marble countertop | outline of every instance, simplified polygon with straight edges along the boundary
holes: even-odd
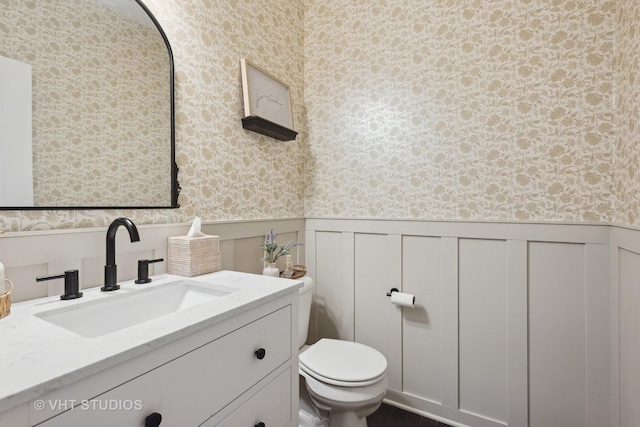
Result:
[[[301,281],[228,271],[223,271],[191,278],[168,275],[153,276],[153,282],[140,286],[131,281],[120,282],[121,289],[113,292],[101,292],[99,287],[83,290],[84,295],[81,299],[64,301],[57,296],[36,299],[13,304],[10,315],[0,320],[0,413],[125,361],[286,294],[301,287]],[[47,311],[110,298],[151,288],[184,279],[233,288],[237,291],[211,301],[96,337],[88,338],[74,333],[40,318],[36,314]]]

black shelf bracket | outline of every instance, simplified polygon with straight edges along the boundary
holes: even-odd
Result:
[[[282,126],[258,116],[249,116],[241,118],[242,122],[243,128],[249,130],[283,141],[295,140],[298,133],[292,130]]]

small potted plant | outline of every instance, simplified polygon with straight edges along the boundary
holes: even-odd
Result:
[[[276,264],[277,259],[285,255],[289,254],[291,249],[296,246],[302,245],[302,243],[290,241],[284,244],[279,244],[276,240],[277,235],[272,228],[269,233],[266,235],[264,243],[260,246],[264,253],[262,260],[264,263],[263,275],[279,277],[280,271]]]

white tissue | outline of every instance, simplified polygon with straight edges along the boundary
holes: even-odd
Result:
[[[402,306],[407,307],[413,308],[415,305],[415,296],[412,294],[397,292],[391,292],[391,303]]]
[[[201,232],[201,220],[199,217],[195,217],[195,218],[191,227],[187,235],[187,237],[193,238],[194,237],[200,237],[205,236],[205,234]]]

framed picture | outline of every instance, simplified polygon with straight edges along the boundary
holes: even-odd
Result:
[[[241,69],[245,118],[243,118],[243,127],[281,140],[294,140],[297,133],[293,131],[293,119],[290,94],[288,85],[247,60],[243,58],[241,62]]]

